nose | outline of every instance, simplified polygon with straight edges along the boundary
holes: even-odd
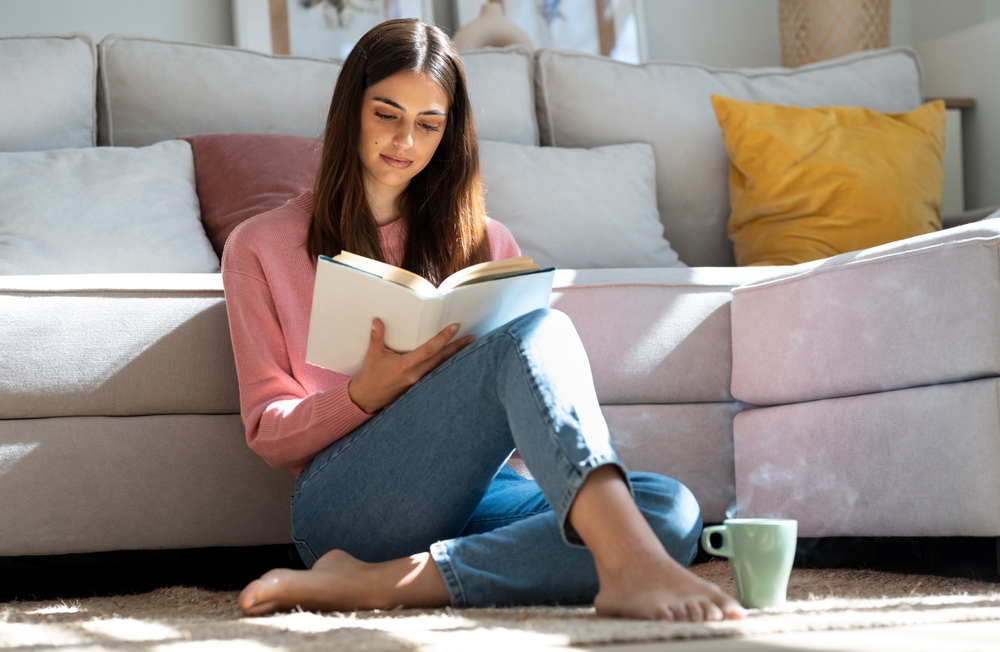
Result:
[[[412,147],[413,143],[413,132],[414,126],[405,121],[401,121],[399,128],[394,135],[393,142],[394,146],[402,150],[406,150]]]

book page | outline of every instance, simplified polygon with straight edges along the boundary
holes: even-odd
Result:
[[[493,260],[467,267],[453,274],[444,280],[437,288],[439,292],[444,293],[456,287],[467,284],[540,269],[527,255],[513,258]]]
[[[368,273],[409,288],[424,296],[434,296],[439,294],[438,289],[426,279],[410,271],[346,251],[342,252],[332,259]]]

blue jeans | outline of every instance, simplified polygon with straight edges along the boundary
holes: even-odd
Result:
[[[341,549],[364,561],[383,561],[430,551],[456,607],[592,601],[599,588],[593,558],[567,520],[570,505],[590,471],[608,463],[621,469],[643,514],[672,557],[686,566],[694,558],[701,529],[700,509],[690,492],[680,483],[657,474],[627,472],[614,451],[595,393],[587,355],[569,318],[555,310],[537,310],[485,335],[438,367],[367,422],[323,451],[301,473],[292,497],[292,536],[307,567],[331,549]],[[535,480],[524,479],[504,465],[516,447]]]

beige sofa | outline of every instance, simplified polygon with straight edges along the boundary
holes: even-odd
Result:
[[[910,110],[923,101],[919,61],[908,48],[866,53],[798,69],[714,70],[694,65],[658,63],[635,67],[583,54],[515,49],[468,52],[464,58],[482,139],[488,210],[512,229],[525,251],[560,267],[551,303],[574,319],[591,359],[597,390],[620,454],[632,468],[670,474],[692,487],[707,522],[721,521],[729,510],[744,515],[775,514],[800,518],[800,535],[1000,535],[1000,420],[997,403],[1000,222],[983,222],[872,250],[791,268],[735,268],[726,232],[728,164],[708,98],[711,93],[801,105],[850,104],[886,111]],[[0,517],[0,557],[115,550],[287,543],[291,472],[267,468],[245,445],[218,261],[203,257],[185,268],[142,266],[161,245],[159,231],[108,227],[101,213],[79,199],[64,227],[79,244],[70,255],[27,248],[28,237],[3,239],[15,193],[9,183],[0,200]],[[154,144],[196,133],[253,132],[317,137],[321,130],[339,63],[129,37],[109,37],[95,47],[84,35],[0,39],[0,88],[15,89],[0,96],[0,174],[17,175],[20,152],[36,165],[82,149],[101,165],[113,148],[149,148],[184,163],[182,148]],[[28,204],[72,200],[73,168]],[[138,223],[158,208],[142,203],[143,189],[128,209]],[[109,176],[127,180],[136,168],[126,161]],[[140,252],[140,262],[125,264],[115,252]],[[170,245],[183,252],[205,249],[202,242]],[[4,263],[9,251],[18,252],[21,268]],[[41,242],[50,230],[25,231]]]

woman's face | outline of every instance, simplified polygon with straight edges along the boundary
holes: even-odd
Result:
[[[413,72],[399,72],[365,89],[362,109],[360,155],[365,172],[366,184],[370,193],[380,194],[388,192],[398,196],[406,187],[411,179],[426,167],[441,141],[445,130],[449,106],[447,96],[443,88],[426,74]]]

